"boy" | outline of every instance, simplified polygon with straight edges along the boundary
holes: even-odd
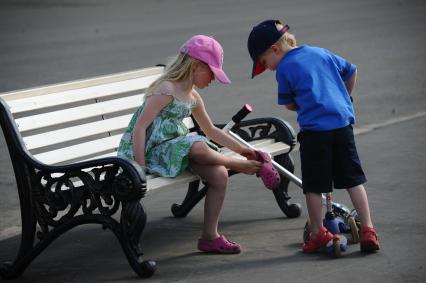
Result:
[[[366,180],[357,152],[354,139],[352,125],[355,121],[355,116],[351,101],[351,94],[356,81],[356,66],[325,49],[306,45],[297,46],[295,37],[288,32],[290,26],[281,24],[279,20],[267,20],[259,24],[252,29],[248,39],[248,49],[253,62],[252,78],[267,69],[275,71],[278,84],[278,104],[283,105],[288,109],[297,112],[300,129],[298,140],[300,144],[300,152],[303,186],[310,222],[310,228],[311,234],[308,241],[303,244],[303,251],[307,253],[315,253],[335,237],[322,224],[322,193],[331,192],[333,188],[347,190],[360,219],[361,225],[360,249],[364,252],[374,252],[380,249],[376,233],[371,220],[367,195],[363,184]]]

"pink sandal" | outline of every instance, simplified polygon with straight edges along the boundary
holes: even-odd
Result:
[[[259,171],[258,170],[257,176],[260,177],[267,188],[273,190],[279,186],[281,181],[280,175],[279,174],[272,164],[272,161],[269,155],[265,152],[260,151],[256,151],[256,160],[262,162],[263,164]]]
[[[225,238],[226,237],[222,235],[216,239],[212,240],[199,239],[198,242],[198,249],[203,252],[215,253],[226,254],[233,254],[240,253],[241,251],[241,246],[238,244],[234,242],[230,241]]]

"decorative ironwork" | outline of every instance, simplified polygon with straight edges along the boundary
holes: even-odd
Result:
[[[135,189],[130,180],[123,175],[119,173],[119,166],[109,165],[94,168],[88,171],[81,170],[55,174],[42,171],[36,173],[35,183],[33,193],[34,204],[36,211],[37,220],[41,230],[37,234],[40,240],[49,230],[49,226],[56,227],[75,216],[80,211],[84,214],[99,214],[105,216],[110,216],[116,213],[119,208],[122,201],[137,200],[141,198],[141,193],[139,189]]]

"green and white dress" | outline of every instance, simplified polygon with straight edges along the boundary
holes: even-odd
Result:
[[[188,102],[180,100],[171,94],[152,94],[155,95],[172,95],[173,99],[168,105],[164,107],[153,121],[147,130],[145,144],[145,165],[148,173],[154,174],[166,177],[175,177],[182,173],[189,165],[189,159],[188,157],[192,144],[199,141],[204,142],[214,149],[218,150],[217,146],[210,142],[206,137],[199,135],[187,135],[189,130],[183,122],[183,119],[190,116],[192,108],[197,104],[195,100]],[[117,154],[119,156],[134,160],[132,133],[137,120],[145,106],[145,101],[140,108],[134,114],[120,142]]]

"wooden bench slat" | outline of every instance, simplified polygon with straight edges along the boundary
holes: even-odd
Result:
[[[28,150],[32,150],[57,144],[92,136],[99,134],[106,133],[113,131],[124,129],[126,128],[133,114],[130,114],[113,118],[89,123],[71,127],[66,128],[29,136],[23,138],[26,146]]]
[[[269,153],[273,156],[281,154],[287,151],[291,148],[287,144],[280,142],[275,142],[274,139],[261,139],[263,140],[259,140],[248,142],[257,149],[265,151]],[[232,151],[227,148],[222,148],[220,153],[226,156],[239,157],[243,158],[238,154]],[[87,160],[91,160],[97,158],[116,156],[116,152],[112,152],[110,153],[104,154],[90,158],[90,159]]]
[[[270,144],[272,144],[275,142],[274,139],[260,139],[262,140],[257,140],[249,142],[249,144],[257,148]],[[222,154],[226,156],[228,156],[235,155],[236,153],[227,148],[223,148],[221,151]]]
[[[147,77],[137,78],[129,80],[88,87],[86,88],[69,90],[50,94],[33,97],[24,98],[19,100],[9,101],[10,111],[14,114],[46,108],[60,105],[64,105],[78,102],[98,98],[104,98],[121,93],[145,89],[147,87],[156,79],[161,75],[153,75]]]
[[[157,177],[152,179],[148,179],[147,182],[147,187],[148,191],[152,191],[157,189],[160,188],[165,188],[182,184],[186,184],[192,181],[199,179],[199,176],[193,174],[185,170],[182,174],[174,178],[161,177]]]
[[[34,157],[44,163],[49,164],[56,164],[63,163],[66,161],[78,159],[93,155],[97,153],[101,153],[110,150],[112,150],[118,147],[122,134],[120,134],[104,138],[95,140],[51,151],[43,153],[37,154]]]
[[[114,82],[154,75],[162,74],[164,70],[164,67],[149,67],[151,68],[146,68],[129,71],[122,72],[114,74],[100,76],[92,78],[73,81],[65,82],[33,88],[7,92],[0,94],[2,98],[9,103],[14,100],[23,98],[32,97],[65,91],[68,90],[83,88],[98,85]]]
[[[147,180],[147,187],[148,191],[152,191],[160,188],[164,188],[168,187],[182,184],[186,184],[192,181],[199,179],[200,177],[186,171],[179,176],[175,178],[160,177],[156,177]],[[262,147],[256,148],[269,153],[273,156],[279,155],[288,151],[290,147],[286,144],[281,142],[270,144],[264,144]],[[245,158],[233,152],[233,157],[240,158]],[[151,174],[147,176],[152,176]]]
[[[85,138],[104,133],[121,130],[123,132],[128,125],[133,113],[128,115],[120,116],[104,120],[84,124],[38,134],[24,137],[24,142],[28,150],[32,150],[55,145],[66,142],[74,141],[80,139]],[[189,117],[183,120],[185,124],[188,128],[192,128],[194,125],[191,118]]]
[[[117,112],[135,109],[142,104],[142,94],[132,96],[88,105],[50,112],[16,119],[16,122],[20,131],[23,132],[66,123],[99,116],[100,120],[102,115],[115,113]]]
[[[259,147],[258,149],[262,151],[266,152],[272,155],[272,156],[276,156],[281,154],[286,153],[290,150],[290,146],[282,142],[278,142],[273,144]]]

